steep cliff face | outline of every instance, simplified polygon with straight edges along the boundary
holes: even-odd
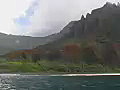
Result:
[[[70,44],[79,44],[81,46],[83,46],[83,48],[86,46],[93,49],[93,53],[97,58],[99,62],[99,59],[102,64],[107,64],[111,65],[113,64],[115,65],[120,64],[120,27],[120,6],[119,4],[117,5],[109,3],[106,3],[103,7],[96,9],[91,12],[91,14],[88,13],[85,18],[83,15],[80,20],[71,22],[66,26],[63,29],[60,33],[55,34],[56,36],[56,40],[52,42],[45,45],[40,46],[36,47],[39,49],[50,50],[52,53],[52,50],[61,50],[66,45],[70,45],[66,42],[70,42]],[[77,40],[79,41],[77,42],[73,42]],[[71,39],[72,39],[72,43],[71,43]],[[88,57],[88,61],[90,60]],[[83,52],[86,53],[86,52],[87,51]],[[87,42],[87,46],[86,44]],[[83,53],[82,51],[81,53]],[[81,48],[82,50],[82,47]]]
[[[110,39],[111,40],[117,41],[120,40],[120,24],[119,26],[120,20],[120,6],[118,5],[113,4],[109,3],[106,3],[103,7],[96,9],[91,12],[91,14],[88,13],[86,16],[86,19],[83,15],[81,18],[82,19],[78,21],[74,21],[71,23],[75,23],[71,25],[71,26],[70,28],[68,24],[63,30],[62,29],[62,33],[63,31],[65,32],[69,31],[69,35],[70,33],[73,37],[74,38],[80,38],[95,39],[101,37],[105,37]]]
[[[82,16],[81,19],[77,21],[72,21],[67,25],[58,33],[48,36],[49,38],[53,39],[53,44],[55,40],[55,42],[58,42],[62,39],[62,40],[68,38],[68,39],[70,38],[84,40],[84,39],[88,40],[92,40],[102,42],[102,41],[105,42],[103,41],[119,42],[120,40],[120,6],[119,4],[117,5],[109,3],[106,3],[103,7],[93,10],[92,10],[91,14],[88,13],[85,18],[82,14]],[[49,43],[48,44],[49,46]]]

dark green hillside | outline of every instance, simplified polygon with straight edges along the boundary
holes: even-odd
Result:
[[[82,16],[80,20],[70,22],[61,32],[57,34],[60,38],[54,41],[44,45],[41,45],[35,48],[42,50],[49,51],[53,52],[52,51],[54,50],[63,51],[62,54],[63,55],[62,57],[65,61],[66,59],[64,55],[65,50],[64,50],[67,46],[71,46],[72,49],[76,44],[80,49],[79,58],[77,58],[79,62],[86,63],[96,63],[112,65],[119,65],[120,63],[120,6],[118,5],[113,4],[109,3],[106,3],[103,7],[96,9],[91,12],[91,14],[87,14],[86,17]],[[69,54],[68,52],[67,54]],[[70,59],[69,57],[68,59]]]

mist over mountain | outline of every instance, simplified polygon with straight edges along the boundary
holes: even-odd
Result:
[[[58,35],[58,37],[66,37],[67,35],[73,38],[85,39],[89,39],[94,40],[99,39],[101,38],[102,40],[102,37],[110,40],[114,42],[116,42],[120,40],[120,24],[119,26],[120,20],[120,6],[119,2],[118,5],[109,3],[108,1],[103,7],[93,10],[92,10],[91,14],[89,13],[85,16],[87,17],[82,16],[80,20],[76,21],[72,21],[61,30],[60,33],[57,33],[56,36]]]
[[[75,47],[79,46],[81,49],[82,50],[78,57],[85,55],[85,60],[83,59],[82,58],[83,62],[88,59],[88,62],[101,62],[104,64],[111,64],[113,65],[120,64],[120,5],[118,2],[118,5],[107,2],[103,7],[93,10],[92,11],[92,12],[87,14],[86,17],[82,16],[80,20],[76,21],[72,21],[62,29],[59,33],[50,36],[55,38],[57,39],[52,42],[48,43],[44,45],[40,45],[37,47],[35,48],[42,50],[48,51],[52,53],[53,56],[55,50],[61,51],[65,52],[66,48],[65,50],[66,47],[68,51],[69,53],[69,50],[67,47],[71,47],[69,48],[73,50],[70,52],[73,52]],[[72,59],[70,58],[68,57],[68,59]],[[60,57],[63,58],[64,56]],[[78,59],[79,61],[81,60],[79,59]],[[69,54],[68,52],[67,54]],[[94,61],[95,60],[97,61]]]
[[[103,7],[93,10],[92,11],[90,15],[89,12],[86,16],[82,16],[80,20],[76,21],[72,21],[67,25],[58,33],[53,34],[45,37],[35,37],[25,36],[9,35],[1,33],[0,34],[0,54],[4,54],[13,50],[25,49],[29,49],[37,47],[45,46],[49,46],[50,47],[55,44],[55,47],[60,46],[56,44],[62,43],[63,40],[64,42],[64,44],[66,39],[70,39],[71,38],[76,40],[78,39],[84,41],[84,40],[99,41],[99,42],[106,41],[106,42],[109,41],[113,43],[116,42],[118,43],[120,40],[120,24],[119,26],[120,20],[120,6],[119,2],[118,5],[109,3],[106,3]]]
[[[2,33],[0,33],[0,54],[5,54],[11,51],[17,50],[30,49],[31,49],[39,45],[43,45],[55,39],[52,38],[52,40],[49,36],[47,37],[37,37],[25,36],[13,35],[9,35]]]

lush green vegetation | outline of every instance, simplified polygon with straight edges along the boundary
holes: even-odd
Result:
[[[102,66],[104,65],[98,64],[79,64],[65,63],[61,61],[52,61],[42,60],[36,63],[30,62],[13,62],[2,60],[1,59],[0,66],[0,73],[44,73],[48,74],[55,73],[119,73],[120,71],[120,67]]]
[[[102,44],[98,42],[92,41],[88,41],[90,42],[85,41],[80,43],[77,41],[76,42],[64,44],[63,47],[54,49],[51,45],[51,47],[45,47],[40,49],[26,50],[11,52],[11,53],[6,55],[5,58],[7,58],[7,61],[3,59],[0,59],[0,72],[16,72],[20,73],[32,72],[39,73],[43,72],[48,73],[114,73],[115,72],[119,73],[120,71],[120,66],[119,68],[120,62],[120,56],[119,58],[120,52],[119,50],[120,44],[102,43]],[[71,42],[73,41],[75,40],[71,40]]]

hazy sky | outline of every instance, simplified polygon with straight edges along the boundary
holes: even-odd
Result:
[[[38,36],[45,36],[50,34],[55,33],[61,30],[65,25],[71,21],[80,19],[82,14],[84,14],[84,16],[87,12],[91,12],[91,10],[102,6],[107,2],[118,3],[120,0],[0,0],[0,12],[1,10],[0,17],[0,32],[1,32],[9,34],[25,35]]]

